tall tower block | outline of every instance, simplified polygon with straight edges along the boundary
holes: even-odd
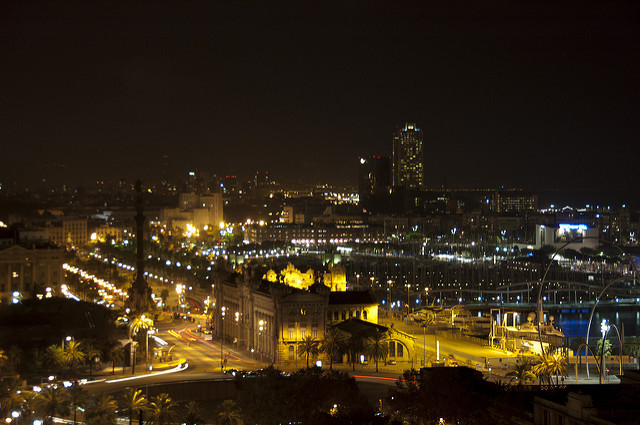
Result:
[[[392,164],[393,186],[399,187],[404,187],[408,189],[422,189],[424,183],[423,158],[423,133],[421,129],[417,127],[415,123],[406,123],[396,127],[393,136],[393,149]]]

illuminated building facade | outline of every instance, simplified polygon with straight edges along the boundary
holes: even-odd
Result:
[[[491,205],[494,212],[497,213],[514,213],[535,212],[538,208],[538,197],[534,194],[529,194],[518,191],[496,191],[493,196]]]
[[[170,229],[187,229],[189,225],[198,230],[203,229],[206,225],[210,228],[217,228],[223,220],[223,201],[221,193],[212,193],[204,195],[199,195],[193,192],[179,194],[179,208],[162,208],[160,216],[161,224]]]
[[[329,326],[336,326],[346,321],[359,320],[376,326],[378,321],[378,304],[369,291],[348,291],[334,292],[326,285],[317,283],[304,290],[287,285],[280,281],[271,282],[256,268],[250,268],[240,273],[214,274],[213,294],[216,304],[214,332],[218,338],[222,337],[225,344],[231,344],[257,352],[257,358],[280,364],[303,365],[306,357],[298,355],[297,348],[304,338],[309,336],[321,342]],[[413,350],[413,342],[404,336],[390,332],[393,347],[402,346],[406,348],[398,360],[410,361]],[[334,280],[339,278],[339,274],[332,270]],[[326,362],[330,360],[322,355],[320,359]],[[278,275],[271,270],[273,276]]]
[[[392,166],[393,186],[400,187],[404,187],[408,189],[422,189],[424,183],[423,160],[423,133],[421,129],[417,127],[415,123],[406,123],[396,127],[393,136],[393,147]]]
[[[551,225],[536,225],[535,240],[535,248],[539,249],[546,244],[558,248],[573,240],[574,242],[567,247],[576,250],[583,248],[587,248],[596,249],[600,243],[598,238],[599,232],[597,228],[589,227],[585,224],[568,224],[564,223],[553,226]]]
[[[126,232],[123,227],[118,227],[106,225],[102,224],[95,228],[91,236],[91,240],[96,240],[102,242],[104,242],[110,239],[118,243],[124,241]]]
[[[89,240],[88,229],[88,220],[85,218],[63,218],[61,225],[48,227],[45,228],[48,240],[59,246],[68,248],[69,249],[82,247]]]
[[[340,244],[350,242],[359,242],[374,243],[377,241],[386,241],[383,227],[368,227],[364,226],[352,227],[325,226],[321,225],[270,225],[266,226],[252,225],[245,227],[244,239],[252,243],[274,242],[278,241],[292,243],[296,245],[333,244]]]
[[[64,249],[43,245],[37,245],[31,244],[29,248],[18,245],[14,245],[4,249],[0,250],[0,299],[4,302],[10,298],[20,299],[33,297],[38,294],[45,294],[47,286],[55,291],[63,281],[64,277],[62,266],[64,262]]]

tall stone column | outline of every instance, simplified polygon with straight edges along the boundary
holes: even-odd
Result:
[[[144,277],[144,239],[143,235],[145,218],[143,214],[142,186],[139,179],[135,184],[136,192],[136,207],[137,213],[135,217],[136,223],[136,245],[137,249],[136,256],[136,278],[129,291],[128,307],[135,312],[148,312],[151,304],[151,290]]]

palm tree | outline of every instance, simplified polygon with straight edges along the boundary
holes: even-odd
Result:
[[[7,363],[8,359],[6,352],[4,350],[0,349],[0,370],[3,368],[6,363]]]
[[[137,336],[140,330],[147,330],[153,327],[154,323],[148,312],[134,316],[128,320],[128,326],[129,338],[133,339]]]
[[[122,344],[118,341],[106,343],[103,350],[104,358],[112,363],[112,374],[115,374],[115,366],[116,362],[124,362],[124,353]],[[124,371],[124,363],[123,365],[123,373]]]
[[[558,352],[557,352],[547,357],[548,371],[550,376],[556,375],[556,385],[559,385],[559,376],[568,377],[568,362],[565,356]]]
[[[51,371],[56,371],[61,369],[64,363],[64,352],[60,346],[55,345],[51,345],[45,349],[42,356],[43,366],[46,370]]]
[[[325,332],[324,338],[322,342],[320,347],[320,351],[328,355],[330,362],[330,370],[332,370],[332,365],[334,356],[342,352],[344,348],[345,340],[343,334],[336,328],[331,328]]]
[[[346,347],[349,357],[349,359],[352,364],[352,370],[355,370],[355,364],[357,360],[357,356],[359,352],[363,350],[363,341],[361,337],[356,335],[351,334],[346,341]]]
[[[92,399],[87,408],[85,414],[85,422],[89,425],[115,425],[117,419],[116,412],[118,408],[117,402],[112,396],[103,393]]]
[[[90,377],[92,374],[92,366],[94,362],[94,359],[99,358],[101,355],[101,351],[96,348],[94,344],[90,343],[85,343],[84,346],[85,359],[89,362],[90,370]]]
[[[151,414],[150,421],[155,425],[164,425],[173,422],[176,416],[176,403],[171,400],[170,396],[166,393],[162,393],[153,398],[149,406],[149,409]]]
[[[242,425],[242,415],[240,410],[235,401],[231,400],[224,400],[219,406],[217,410],[215,423],[218,425]]]
[[[604,341],[604,356],[605,358],[610,356],[612,352],[612,345],[610,341],[606,339]],[[598,339],[596,346],[596,350],[595,350],[597,355],[602,356],[603,354],[603,344],[602,339]]]
[[[14,376],[7,379],[0,380],[0,415],[3,417],[8,417],[13,410],[19,409],[23,401],[21,393],[21,384],[19,376]]]
[[[543,358],[541,357],[539,362],[532,366],[532,371],[538,378],[539,382],[550,384],[551,382],[550,374],[549,369],[548,358]]]
[[[185,413],[184,422],[187,425],[203,425],[205,422],[202,412],[198,403],[194,401],[189,401],[185,406]]]
[[[129,425],[132,425],[132,420],[136,412],[141,412],[147,409],[147,398],[143,395],[141,390],[129,387],[123,391],[122,398],[122,405],[129,415]]]
[[[378,372],[378,359],[385,359],[389,351],[389,343],[388,336],[386,331],[376,331],[373,336],[369,337],[366,341],[364,346],[364,350],[370,357],[374,359],[376,367],[376,372]]]
[[[298,356],[306,355],[306,366],[309,370],[309,360],[310,356],[317,356],[320,350],[319,347],[319,341],[315,340],[312,336],[306,336],[298,345]]]
[[[20,395],[22,396],[22,401],[20,411],[20,419],[23,424],[32,424],[35,418],[35,412],[37,404],[37,393],[31,391],[27,391],[23,390]]]
[[[574,351],[577,356],[578,354],[578,359],[581,365],[582,356],[579,355],[578,350],[580,349],[581,345],[586,344],[586,338],[582,336],[578,336],[578,337],[573,338],[569,347],[570,349]]]
[[[20,363],[22,356],[22,350],[17,346],[13,345],[8,349],[7,355],[11,368],[12,374],[18,374],[18,366]]]
[[[85,407],[88,397],[88,393],[83,388],[78,385],[73,385],[64,392],[63,396],[64,400],[70,403],[73,413],[73,424],[76,425],[77,411],[78,407]]]
[[[531,371],[532,365],[528,357],[520,357],[521,361],[516,364],[511,371],[506,374],[507,377],[511,377],[513,382],[514,378],[519,386],[528,383],[534,382],[537,376]]]
[[[637,358],[640,357],[640,337],[625,337],[625,343],[623,347],[623,352],[627,355]],[[639,369],[640,367],[640,363],[637,362]]]
[[[64,351],[63,357],[65,362],[70,365],[70,366],[73,371],[76,362],[81,363],[86,357],[85,353],[81,350],[80,343],[74,340],[70,340],[66,345]]]
[[[66,414],[67,410],[67,406],[64,401],[61,390],[53,386],[51,386],[42,390],[39,395],[36,402],[36,411],[45,417],[45,423],[49,424],[53,422],[53,417],[58,414]]]

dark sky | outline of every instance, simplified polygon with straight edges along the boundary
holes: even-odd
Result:
[[[183,176],[191,169],[244,175],[266,169],[274,176],[356,182],[358,155],[390,154],[393,127],[404,121],[415,122],[424,129],[426,185],[499,186],[638,189],[640,127],[640,2],[446,2],[249,2],[245,1],[107,2],[12,2],[0,5],[0,180],[26,182],[57,175],[71,176],[76,183],[100,179],[159,179],[162,153],[168,154],[172,175]],[[66,163],[64,172],[52,165]]]

